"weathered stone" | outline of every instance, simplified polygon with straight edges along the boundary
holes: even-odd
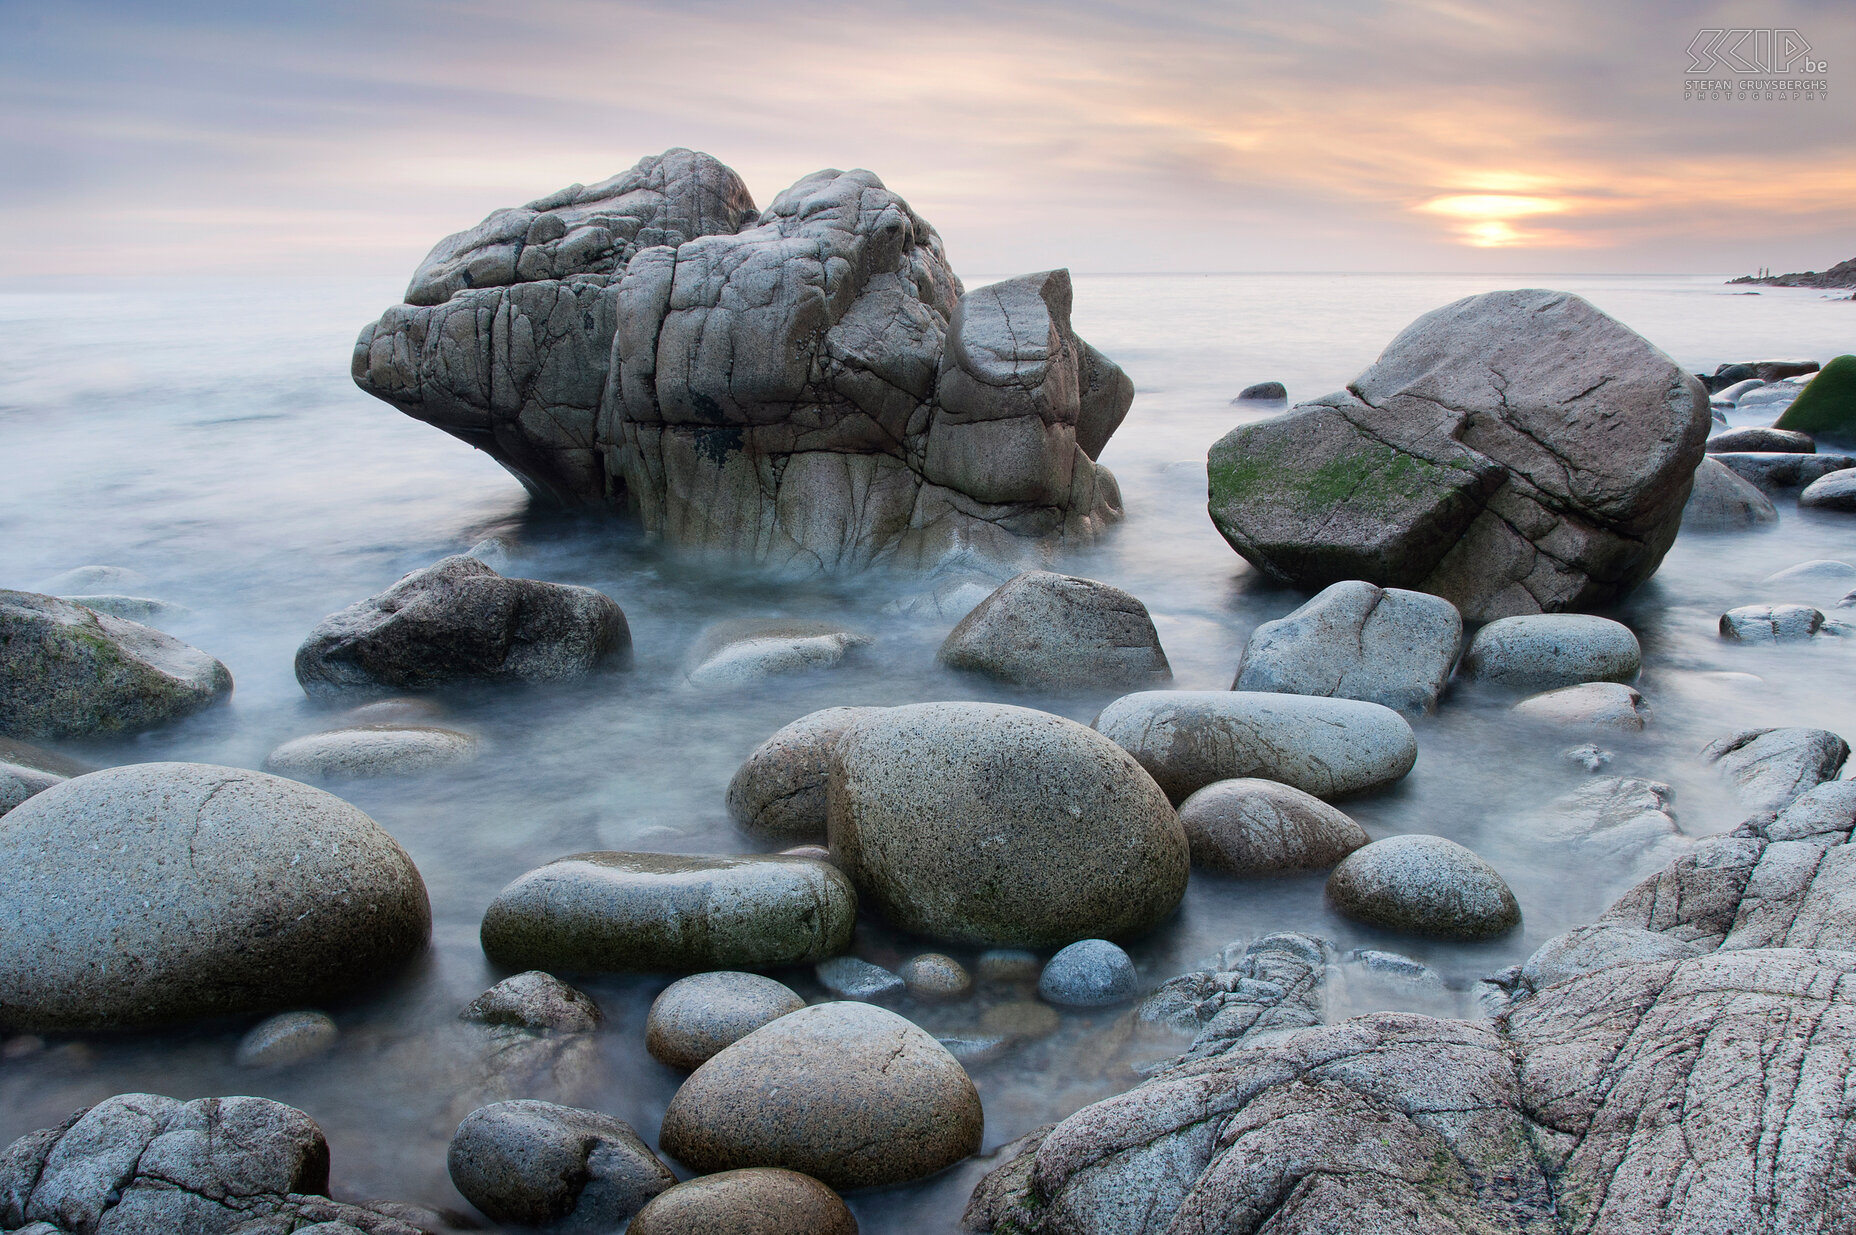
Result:
[[[567,504],[627,507],[663,540],[806,570],[849,571],[880,561],[927,564],[965,551],[1007,560],[1092,538],[1121,511],[1114,478],[1094,462],[1132,402],[1132,381],[1070,329],[1071,282],[1063,270],[1011,279],[964,295],[933,228],[870,172],[826,170],[800,180],[758,214],[741,180],[709,156],[674,149],[594,187],[574,186],[440,243],[415,277],[407,301],[361,332],[352,373],[362,389],[489,452],[539,494]]]
[[[942,644],[937,659],[951,668],[975,671],[1016,686],[1056,691],[1122,690],[1170,681],[1171,671],[1149,613],[1135,596],[1098,581],[1044,571],[1024,572],[1000,586],[960,621]]]
[[[1704,949],[1693,943],[1642,928],[1600,923],[1563,933],[1538,948],[1521,967],[1521,976],[1532,992],[1612,966],[1676,961],[1703,954]]]
[[[1512,712],[1526,718],[1565,727],[1621,731],[1636,731],[1644,728],[1650,713],[1642,695],[1632,687],[1614,682],[1596,682],[1564,687],[1532,696],[1515,704]]]
[[[1438,836],[1402,835],[1369,844],[1342,861],[1328,878],[1325,891],[1331,905],[1351,917],[1387,928],[1442,938],[1470,940],[1490,938],[1505,933],[1520,922],[1520,910],[1506,882],[1491,866],[1465,847]]]
[[[1827,627],[1825,615],[1815,608],[1794,604],[1737,606],[1720,616],[1718,627],[1723,638],[1746,643],[1774,643],[1804,641],[1823,633],[1835,633],[1841,628],[1834,624]]]
[[[981,953],[976,963],[976,971],[980,981],[986,983],[1014,983],[1035,982],[1041,971],[1041,963],[1035,953],[1025,949],[991,948]]]
[[[1048,946],[1094,936],[1126,936],[1149,929],[1174,911],[1189,875],[1186,837],[1166,797],[1130,755],[1102,735],[1060,717],[1023,708],[988,703],[929,703],[884,709],[855,724],[840,740],[829,786],[830,848],[868,906],[902,928],[937,939],[982,944]]]
[[[1770,497],[1792,493],[1809,486],[1821,478],[1856,467],[1856,458],[1839,454],[1802,454],[1794,452],[1767,452],[1745,453],[1716,453],[1713,458]]]
[[[1742,478],[1715,458],[1704,459],[1695,472],[1693,487],[1682,517],[1682,529],[1706,533],[1736,531],[1776,524],[1780,518],[1770,499],[1754,485]]]
[[[1592,682],[1627,682],[1636,679],[1641,667],[1641,651],[1635,635],[1621,623],[1588,615],[1558,614],[1508,618],[1489,623],[1476,634],[1458,669],[1465,679],[1507,689],[1543,690]]]
[[[1255,1035],[1322,1024],[1325,980],[1334,950],[1327,941],[1297,932],[1275,932],[1245,944],[1241,941],[1227,946],[1209,968],[1185,973],[1168,981],[1141,1003],[1137,1013],[1141,1020],[1164,1024],[1194,1037],[1191,1045],[1179,1060],[1185,1062],[1219,1055]]]
[[[886,968],[856,957],[840,956],[819,963],[815,968],[815,975],[823,987],[836,998],[868,1002],[896,999],[906,990],[906,984],[899,975]]]
[[[238,1046],[235,1061],[240,1067],[265,1068],[286,1066],[319,1056],[333,1048],[339,1037],[339,1029],[331,1018],[321,1012],[289,1012],[268,1018],[247,1033]]]
[[[783,984],[755,974],[721,971],[694,975],[674,982],[655,998],[647,1015],[645,1045],[651,1056],[670,1066],[689,1070],[698,1067],[721,1050],[772,1021],[806,1006],[804,999]]]
[[[467,1200],[496,1222],[533,1226],[558,1224],[565,1230],[607,1231],[633,1217],[651,1198],[676,1184],[675,1175],[661,1163],[627,1123],[603,1113],[533,1100],[515,1100],[492,1104],[472,1112],[459,1126],[447,1153],[447,1167],[454,1185]]]
[[[806,1175],[783,1169],[762,1167],[720,1172],[689,1180],[657,1196],[633,1220],[626,1235],[857,1235],[857,1221],[834,1190]]]
[[[983,1118],[979,1097],[962,1066],[928,1034],[894,1013],[863,1003],[838,1002],[812,1006],[779,1018],[721,1051],[694,1072],[668,1104],[659,1140],[666,1151],[700,1173],[768,1165],[801,1171],[839,1189],[898,1183],[930,1175],[978,1150]]]
[[[1765,427],[1749,426],[1718,433],[1706,442],[1706,453],[1782,453],[1815,454],[1817,449],[1814,439],[1807,433]]]
[[[804,621],[730,621],[710,627],[696,645],[687,679],[692,685],[708,688],[738,687],[789,674],[836,667],[853,651],[872,643],[872,638],[829,623]]]
[[[1283,383],[1276,381],[1265,381],[1245,387],[1232,401],[1234,403],[1252,401],[1280,402],[1287,400],[1287,391]]]
[[[944,1002],[965,998],[972,990],[972,979],[964,967],[951,957],[938,953],[924,953],[911,958],[899,968],[898,974],[912,996],[925,1002]]]
[[[383,979],[426,948],[431,925],[424,883],[405,852],[364,813],[326,792],[261,773],[199,764],[156,763],[123,766],[81,776],[42,792],[0,819],[0,938],[0,1026],[57,1028],[135,1027],[324,1002]]]
[[[1674,791],[1669,784],[1633,777],[1598,777],[1552,802],[1524,822],[1527,832],[1538,840],[1557,845],[1581,846],[1587,860],[1627,870],[1663,864],[1687,850],[1692,842],[1680,830],[1673,807]]]
[[[1371,792],[1401,780],[1416,762],[1417,746],[1409,724],[1391,709],[1369,702],[1253,692],[1170,691],[1134,693],[1112,702],[1095,718],[1094,727],[1133,755],[1176,803],[1215,781],[1252,777],[1276,781],[1324,798]]]
[[[1077,1007],[1102,1007],[1127,1002],[1139,994],[1139,977],[1131,959],[1125,951],[1105,939],[1086,939],[1071,944],[1060,950],[1044,967],[1037,984],[1040,997],[1049,1003]]]
[[[1812,482],[1803,489],[1798,498],[1801,507],[1839,511],[1856,511],[1856,469],[1844,469],[1832,473]]]
[[[1450,599],[1469,620],[1597,607],[1620,597],[1652,574],[1673,541],[1712,419],[1702,386],[1646,341],[1575,295],[1528,289],[1468,297],[1417,319],[1346,389],[1259,424],[1238,427],[1213,447],[1208,461],[1211,516],[1231,546],[1271,577],[1311,590],[1349,578],[1428,592]]]
[[[525,874],[503,889],[487,908],[480,933],[485,954],[497,964],[565,972],[611,972],[747,968],[808,963],[842,952],[849,944],[857,912],[857,896],[843,876],[829,864],[780,856],[721,856],[612,852],[591,852],[564,857]]]
[[[265,760],[265,771],[298,778],[327,779],[352,779],[415,774],[469,761],[477,755],[481,743],[471,734],[439,727],[381,724],[359,726],[317,733],[288,741],[275,748]]]
[[[35,794],[63,782],[67,777],[32,766],[0,760],[0,815],[3,815]]]
[[[618,605],[594,589],[522,579],[505,579],[477,558],[459,554],[408,575],[383,592],[324,618],[296,652],[296,675],[307,694],[326,695],[347,691],[385,692],[430,689],[465,681],[542,683],[583,677],[602,665],[627,666],[631,653],[630,632]]]
[[[146,729],[194,713],[231,695],[232,675],[221,662],[153,628],[91,610],[45,595],[0,590],[0,734],[26,738],[57,737]]]
[[[1204,868],[1247,876],[1327,869],[1371,841],[1364,829],[1342,812],[1303,791],[1268,780],[1236,779],[1215,782],[1193,793],[1179,808],[1179,817],[1187,835],[1193,863]]]
[[[597,1004],[586,994],[544,971],[529,970],[501,981],[479,995],[460,1014],[460,1019],[484,1024],[544,1032],[579,1033],[591,1032],[601,1023],[602,1015]]]
[[[747,832],[779,840],[825,840],[826,834],[827,799],[826,786],[835,758],[835,745],[849,726],[873,712],[874,708],[840,707],[813,712],[781,728],[754,750],[730,780],[726,800],[730,816]]]
[[[1250,635],[1232,689],[1335,697],[1380,703],[1410,716],[1432,711],[1457,658],[1463,624],[1454,606],[1440,597],[1397,589],[1384,589],[1359,580],[1334,584],[1284,618],[1262,624]]]
[[[1819,783],[1835,778],[1850,754],[1850,747],[1838,736],[1823,730],[1804,728],[1747,729],[1710,743],[1701,754],[1704,762],[1714,765],[1738,787],[1742,801],[1750,810],[1776,812]]]

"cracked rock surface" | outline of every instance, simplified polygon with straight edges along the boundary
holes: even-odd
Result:
[[[674,148],[596,186],[572,186],[441,241],[414,275],[406,300],[361,331],[352,366],[357,385],[414,417],[485,449],[538,495],[568,505],[629,509],[666,542],[802,570],[841,572],[888,560],[912,567],[966,551],[1010,562],[1094,537],[1121,513],[1115,478],[1094,462],[1133,400],[1128,376],[1070,330],[1071,283],[1066,270],[1023,276],[965,294],[934,229],[869,171],[827,169],[800,180],[759,212],[738,176],[708,155]]]
[[[1653,345],[1575,295],[1543,290],[1515,290],[1471,296],[1419,318],[1347,390],[1298,406],[1279,418],[1235,429],[1213,447],[1208,458],[1210,516],[1235,550],[1274,579],[1313,590],[1350,578],[1432,593],[1453,601],[1467,620],[1594,608],[1620,597],[1653,574],[1676,535],[1710,425],[1707,397],[1700,384]]]
[[[1233,1034],[1207,1035],[1137,1088],[1094,1104],[1024,1139],[976,1189],[965,1218],[969,1231],[1051,1235],[1151,1232],[1310,1235],[1334,1231],[1498,1235],[1664,1235],[1699,1231],[1759,1235],[1828,1235],[1856,1224],[1856,1165],[1850,1097],[1856,1054],[1856,797],[1844,782],[1825,782],[1727,836],[1705,839],[1622,897],[1599,922],[1550,941],[1524,965],[1497,976],[1496,1016],[1482,1023],[1385,1012],[1321,1026],[1307,992],[1323,956],[1317,944],[1281,936],[1257,942],[1245,973],[1188,975],[1163,988],[1173,1012],[1215,1026],[1230,1002]]]

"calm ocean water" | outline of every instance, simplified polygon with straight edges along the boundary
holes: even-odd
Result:
[[[115,1092],[260,1093],[306,1109],[330,1134],[337,1194],[461,1206],[444,1173],[444,1148],[459,1117],[496,1094],[479,1042],[454,1017],[495,978],[475,942],[483,906],[510,878],[563,853],[605,847],[718,853],[750,847],[725,819],[722,790],[743,756],[782,723],[825,705],[994,697],[1090,720],[1107,697],[1053,699],[998,691],[933,665],[949,621],[899,611],[917,586],[892,575],[799,583],[684,564],[644,544],[621,522],[530,513],[521,487],[483,455],[358,393],[346,375],[355,331],[400,295],[397,281],[0,285],[0,586],[23,587],[78,564],[123,564],[151,577],[150,593],[192,610],[169,629],[228,663],[238,684],[231,705],[141,737],[72,748],[95,763],[183,759],[257,767],[275,744],[329,724],[292,677],[292,652],[317,619],[489,534],[513,541],[516,573],[601,587],[625,608],[639,652],[635,671],[585,686],[452,702],[448,721],[482,733],[489,753],[468,767],[421,778],[333,786],[380,821],[414,855],[431,891],[437,926],[430,961],[391,990],[333,1011],[345,1033],[333,1055],[286,1071],[254,1074],[231,1064],[241,1024],[160,1036],[52,1039],[46,1051],[0,1062],[0,1144]],[[1059,565],[1128,588],[1150,606],[1181,688],[1226,688],[1249,630],[1300,602],[1258,578],[1219,538],[1204,513],[1204,453],[1234,423],[1267,413],[1229,405],[1241,386],[1276,378],[1302,399],[1343,386],[1414,316],[1468,293],[1538,284],[1579,292],[1696,370],[1732,361],[1856,351],[1856,305],[1800,290],[1736,296],[1717,276],[1641,276],[1210,275],[1077,277],[1076,328],[1132,374],[1139,394],[1104,460],[1120,477],[1129,518],[1101,547]],[[1457,699],[1420,725],[1418,769],[1392,794],[1346,804],[1374,835],[1430,831],[1468,843],[1508,876],[1524,909],[1524,927],[1498,942],[1468,947],[1385,936],[1330,915],[1317,878],[1251,882],[1197,874],[1178,918],[1132,950],[1150,982],[1181,972],[1231,941],[1288,928],[1412,954],[1444,975],[1442,989],[1338,988],[1332,1016],[1394,1005],[1448,1015],[1472,1010],[1475,980],[1594,915],[1642,871],[1540,840],[1532,812],[1585,779],[1557,754],[1569,742],[1515,725],[1500,708]],[[1742,816],[1695,755],[1721,732],[1758,724],[1813,724],[1856,736],[1855,641],[1765,651],[1721,643],[1713,623],[1723,609],[1758,598],[1765,574],[1811,557],[1856,558],[1856,522],[1783,504],[1780,528],[1756,535],[1680,538],[1660,574],[1616,613],[1642,636],[1654,723],[1640,738],[1616,740],[1612,771],[1671,783],[1683,829],[1696,836],[1730,830]],[[1133,1082],[1127,1066],[1178,1047],[1136,1037],[1112,1014],[1069,1015],[1057,1036],[971,1068],[986,1104],[989,1149]],[[711,620],[750,616],[823,617],[876,635],[878,652],[844,668],[720,697],[692,691],[679,672],[696,633]],[[680,1076],[645,1055],[643,1013],[664,978],[587,981],[609,1015],[589,1067],[538,1095],[615,1112],[651,1141]],[[979,1163],[920,1185],[851,1197],[866,1232],[953,1230]],[[904,1009],[940,1033],[971,1025],[976,1008]],[[869,931],[860,952],[890,964],[910,955],[909,942]]]

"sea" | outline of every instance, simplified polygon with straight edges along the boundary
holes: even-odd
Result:
[[[572,686],[446,697],[444,722],[484,738],[477,761],[428,775],[330,785],[382,824],[415,858],[436,918],[431,953],[396,983],[328,1010],[343,1032],[329,1055],[271,1072],[237,1068],[233,1053],[249,1019],[160,1034],[18,1036],[0,1044],[0,1145],[114,1093],[259,1094],[305,1109],[329,1136],[336,1195],[467,1209],[445,1175],[445,1148],[459,1118],[491,1097],[537,1096],[617,1114],[651,1144],[681,1075],[645,1053],[643,1018],[668,976],[606,976],[581,981],[607,1015],[590,1055],[513,1095],[460,1008],[500,977],[478,947],[480,916],[497,890],[527,870],[562,855],[601,848],[720,854],[768,848],[737,832],[724,811],[724,788],[744,757],[779,726],[822,706],[966,699],[1012,701],[1089,722],[1111,694],[1051,698],[939,669],[934,654],[956,617],[920,604],[921,581],[888,572],[805,580],[679,558],[620,519],[534,510],[521,486],[485,455],[358,392],[347,375],[354,334],[402,293],[397,280],[122,280],[0,284],[0,587],[30,589],[67,568],[104,563],[140,571],[150,594],[186,609],[165,628],[226,662],[237,684],[230,703],[154,732],[63,747],[91,764],[181,759],[256,768],[278,743],[331,726],[331,710],[306,698],[292,674],[293,651],[318,620],[440,557],[502,537],[515,574],[600,588],[623,606],[635,640],[636,667]],[[1578,292],[1697,372],[1731,361],[1829,357],[1856,349],[1856,304],[1820,291],[1726,286],[1726,275],[1171,274],[1076,276],[1075,328],[1133,376],[1135,404],[1101,459],[1118,475],[1128,515],[1102,542],[1055,565],[1132,591],[1151,611],[1180,689],[1227,689],[1249,632],[1304,599],[1262,577],[1227,547],[1206,516],[1206,450],[1233,427],[1280,409],[1231,401],[1245,385],[1277,379],[1299,400],[1341,389],[1413,318],[1465,295],[1534,285]],[[1350,922],[1326,908],[1320,875],[1258,880],[1196,872],[1177,916],[1129,949],[1148,986],[1202,964],[1228,946],[1284,929],[1411,957],[1432,972],[1416,983],[1343,970],[1327,994],[1331,1020],[1384,1008],[1476,1016],[1483,976],[1521,962],[1546,939],[1592,918],[1652,867],[1557,838],[1549,805],[1590,780],[1562,751],[1581,740],[1518,722],[1499,701],[1457,695],[1418,725],[1417,768],[1394,791],[1342,804],[1373,835],[1436,833],[1474,848],[1508,878],[1524,914],[1517,931],[1471,946],[1394,935]],[[1641,734],[1606,737],[1611,773],[1669,785],[1681,831],[1695,838],[1733,830],[1745,813],[1699,756],[1707,742],[1743,727],[1807,724],[1856,736],[1856,638],[1751,648],[1717,636],[1722,611],[1772,596],[1762,579],[1806,559],[1856,560],[1856,519],[1779,500],[1780,524],[1762,532],[1680,537],[1656,577],[1611,611],[1639,633],[1651,722]],[[1066,1012],[1055,1034],[969,1066],[986,1110],[985,1153],[1135,1082],[1185,1042],[1111,1009]],[[716,620],[755,617],[829,619],[876,639],[840,667],[721,693],[693,688],[683,675],[698,632]],[[969,1191],[991,1163],[980,1157],[922,1182],[847,1197],[869,1235],[956,1230]],[[936,1034],[970,1034],[989,995],[963,1004],[898,1006]],[[869,926],[859,932],[858,954],[891,966],[935,945]],[[809,998],[825,997],[809,970],[777,974]]]

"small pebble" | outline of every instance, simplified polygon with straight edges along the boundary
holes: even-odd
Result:
[[[855,957],[841,956],[816,964],[815,973],[820,983],[836,998],[864,1001],[875,1001],[898,996],[906,989],[903,979],[891,971]]]
[[[943,954],[927,953],[912,958],[900,967],[898,973],[912,995],[926,1002],[945,1002],[964,998],[971,991],[972,981],[966,970],[954,959]]]
[[[266,1068],[286,1066],[313,1058],[331,1050],[339,1036],[339,1030],[331,1018],[320,1012],[303,1011],[279,1014],[262,1022],[247,1033],[238,1046],[235,1059],[238,1066],[248,1068]]]
[[[1138,992],[1139,980],[1132,961],[1122,949],[1107,940],[1091,939],[1073,943],[1058,952],[1044,968],[1038,983],[1038,994],[1049,1003],[1079,1007],[1109,1006],[1131,1000]]]

